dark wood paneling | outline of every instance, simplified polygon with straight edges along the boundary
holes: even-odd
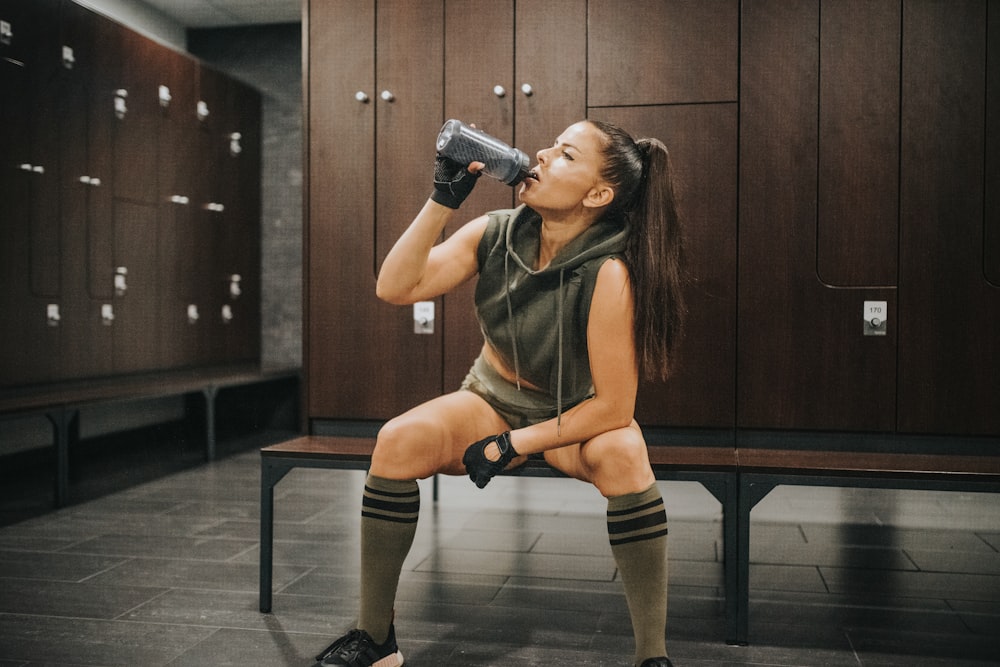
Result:
[[[515,73],[516,143],[530,156],[533,164],[537,150],[549,147],[568,126],[586,117],[587,46],[587,4],[581,0],[560,0],[547,2],[516,2]],[[529,97],[520,90],[522,84],[529,84],[534,92]]]
[[[125,93],[124,103],[126,110],[117,120],[114,136],[115,172],[114,176],[115,196],[122,199],[152,204],[158,202],[158,120],[160,115],[158,93],[158,85],[146,79],[146,70],[160,58],[160,46],[151,40],[131,31],[118,30],[122,52],[127,55],[121,60],[119,76],[112,94],[121,91]],[[114,97],[105,102],[114,110]]]
[[[308,336],[306,352],[308,375],[308,415],[313,416],[351,416],[344,386],[349,384],[363,402],[378,401],[377,392],[366,392],[368,375],[355,365],[357,358],[375,353],[377,335],[369,329],[371,305],[354,308],[356,300],[367,305],[373,287],[371,259],[373,252],[374,201],[375,55],[375,3],[369,2],[310,2],[308,9],[308,96],[309,178],[307,270],[308,288]],[[355,100],[355,93],[366,95],[368,102]],[[351,168],[334,169],[341,159]],[[365,382],[349,382],[351,378],[365,378]]]
[[[653,136],[664,142],[670,151],[678,208],[684,222],[690,279],[686,291],[688,310],[687,336],[678,354],[675,374],[664,383],[642,384],[636,417],[643,426],[677,426],[731,428],[735,426],[737,178],[738,112],[735,104],[713,104],[591,110],[591,116],[616,123],[637,136]]]
[[[256,232],[261,218],[260,173],[261,102],[258,93],[235,81],[228,80],[226,106],[213,147],[219,178],[218,200],[225,206],[224,212],[214,214],[218,219],[215,256],[208,287],[217,297],[216,311],[213,315],[213,358],[226,361],[240,361],[260,358],[260,279],[261,269],[260,244]],[[225,304],[233,317],[227,324],[222,317],[222,308]],[[238,290],[233,290],[234,276],[238,276]],[[233,133],[239,133],[239,138],[234,140]]]
[[[901,315],[899,409],[900,431],[959,434],[1000,434],[1000,290],[985,279],[983,265],[985,107],[987,15],[985,2],[965,1],[944,4],[905,2],[903,15],[902,174],[901,184],[902,218],[900,310]]]
[[[739,427],[886,431],[895,427],[895,291],[829,289],[816,276],[817,174],[818,166],[819,16],[818,2],[748,2],[743,9],[740,164],[739,303],[737,423]],[[868,299],[888,301],[890,336],[863,337],[863,302]]]
[[[125,373],[167,366],[171,362],[175,365],[183,365],[182,356],[175,352],[183,348],[184,330],[172,325],[160,308],[156,284],[163,278],[157,271],[162,265],[161,253],[167,249],[158,235],[156,206],[118,200],[114,207],[114,246],[116,262],[128,267],[127,292],[115,300],[114,346],[114,368],[116,372]]]
[[[985,148],[986,162],[985,194],[984,272],[991,285],[1000,288],[1000,46],[1000,0],[990,0],[988,7],[988,30],[987,43],[992,46],[987,51],[987,103]]]
[[[385,305],[374,296],[375,276],[383,257],[425,201],[430,191],[435,137],[442,123],[443,5],[439,2],[379,2],[377,15],[374,3],[336,2],[313,3],[310,8],[310,113],[309,384],[309,413],[312,417],[385,419],[441,392],[442,359],[440,321],[433,335],[414,334],[412,308]],[[359,91],[369,96],[366,103],[354,98]],[[382,100],[381,92],[388,91],[392,100]]]
[[[109,123],[103,122],[98,111],[102,97],[97,86],[98,50],[98,27],[105,19],[68,0],[61,5],[62,44],[72,49],[73,57],[72,67],[62,67],[58,125],[60,156],[60,210],[63,246],[69,250],[62,258],[64,327],[62,376],[69,378],[92,377],[113,373],[113,321],[102,318],[102,307],[113,307],[112,178],[112,161]]]
[[[589,5],[588,106],[734,101],[737,95],[739,4],[736,0],[634,0],[624,4],[616,0],[590,0]]]
[[[853,0],[821,4],[820,45],[818,223],[818,275],[828,285],[855,287],[895,285],[897,281],[899,221],[899,75],[900,5],[898,0]]]

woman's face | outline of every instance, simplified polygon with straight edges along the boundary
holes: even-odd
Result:
[[[589,206],[602,205],[593,195],[603,187],[600,173],[603,166],[602,150],[604,137],[596,127],[587,121],[581,121],[570,126],[557,138],[554,145],[536,152],[537,164],[525,180],[519,194],[521,201],[536,210],[557,211],[569,211]]]

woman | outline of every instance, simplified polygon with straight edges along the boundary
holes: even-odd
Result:
[[[622,577],[636,641],[635,664],[644,667],[670,666],[665,649],[667,520],[640,429],[633,417],[639,375],[665,378],[680,331],[683,307],[680,291],[681,234],[675,209],[666,148],[654,138],[636,141],[619,128],[602,122],[584,120],[568,127],[550,148],[541,150],[519,193],[522,207],[477,217],[440,244],[436,241],[478,179],[481,162],[465,167],[438,156],[433,194],[386,257],[377,281],[377,296],[393,304],[410,304],[442,295],[477,275],[476,310],[486,341],[460,391],[431,400],[386,423],[378,435],[363,498],[360,625],[319,655],[317,665],[402,666],[393,624],[393,605],[401,569],[415,534],[419,503],[417,480],[439,473],[466,474],[481,488],[499,471],[537,455],[565,474],[592,483],[608,500],[608,528],[612,551]]]

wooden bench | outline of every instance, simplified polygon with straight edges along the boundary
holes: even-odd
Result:
[[[185,395],[200,397],[203,401],[205,460],[214,460],[216,448],[216,400],[220,391],[232,388],[281,381],[299,382],[301,373],[298,367],[262,367],[257,364],[240,364],[81,380],[44,385],[0,390],[0,418],[16,418],[42,413],[52,425],[56,464],[55,477],[55,507],[63,507],[69,502],[69,466],[70,450],[79,442],[79,416],[81,409],[91,406],[140,399],[151,399]]]
[[[1000,454],[963,455],[834,451],[708,446],[688,447],[652,444],[649,455],[657,480],[698,481],[722,504],[724,552],[724,590],[727,643],[744,645],[749,642],[750,538],[750,511],[777,486],[788,484],[799,485],[1000,492]],[[301,437],[261,449],[260,566],[260,611],[269,613],[272,605],[274,486],[294,467],[367,469],[374,444],[373,437],[311,436]],[[545,477],[560,475],[542,461],[531,461],[509,474]]]
[[[373,437],[358,437],[310,435],[262,448],[261,456],[260,533],[260,579],[259,600],[261,613],[269,613],[272,606],[274,487],[294,467],[364,470],[368,468],[375,441]],[[656,445],[650,447],[650,457],[654,473],[658,480],[699,481],[723,506],[725,604],[727,624],[727,639],[734,637],[738,626],[736,593],[738,586],[736,565],[737,529],[735,522],[738,497],[735,451],[730,447],[715,446],[685,447]],[[522,466],[503,475],[550,477],[562,475],[541,460],[530,460]],[[435,481],[433,500],[437,500],[437,486]]]

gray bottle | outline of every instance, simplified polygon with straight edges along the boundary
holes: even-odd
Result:
[[[458,163],[466,166],[477,161],[486,165],[482,172],[511,186],[517,185],[527,176],[529,169],[529,158],[527,154],[480,130],[469,126],[459,120],[451,119],[446,122],[439,133],[436,144],[438,153]]]

